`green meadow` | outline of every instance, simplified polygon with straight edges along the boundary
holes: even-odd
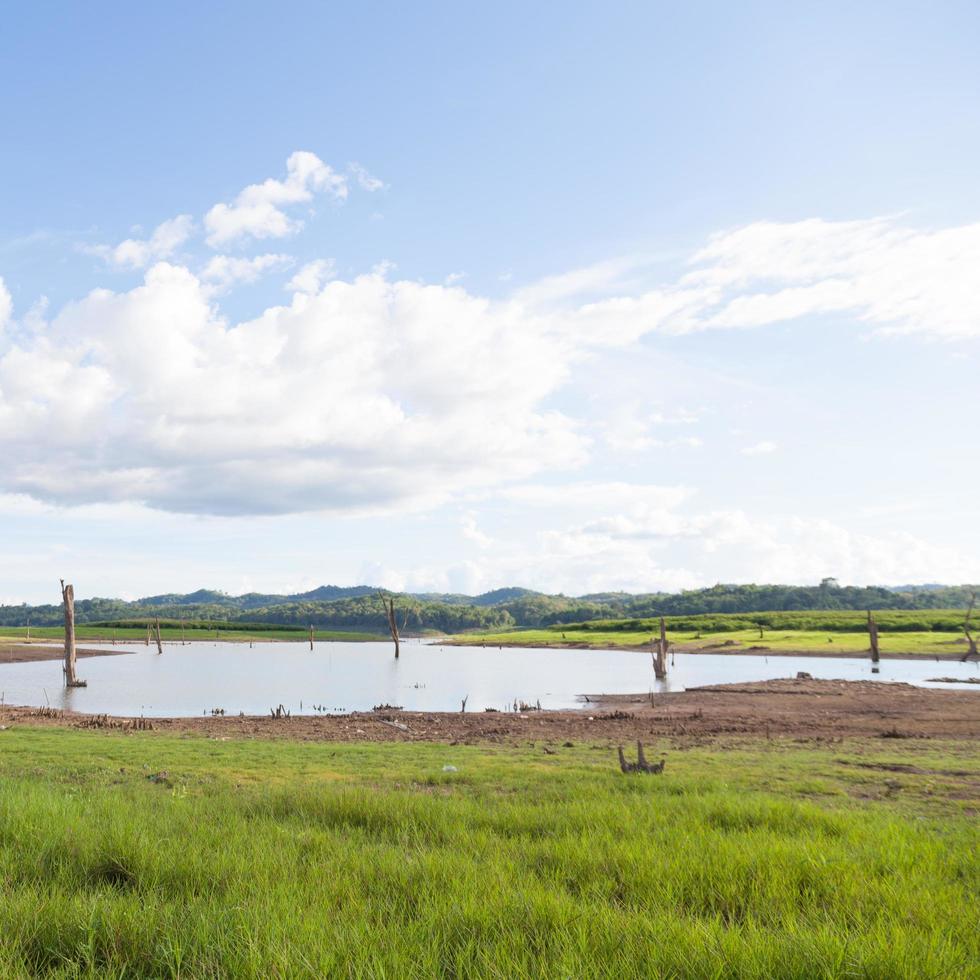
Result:
[[[777,652],[802,651],[824,654],[856,655],[869,652],[866,613],[843,610],[726,614],[665,617],[668,641],[690,650],[732,651]],[[572,644],[595,648],[635,647],[652,644],[659,636],[659,619],[631,619],[627,620],[598,620],[533,629],[520,628],[501,631],[466,632],[452,638],[454,643],[472,645],[501,645],[558,646]],[[968,650],[963,628],[965,612],[958,610],[889,610],[876,613],[881,653],[955,656]]]
[[[0,732],[0,976],[19,977],[729,977],[967,977],[980,972],[980,941],[975,912],[980,891],[980,760],[973,745],[941,741],[856,742],[826,746],[777,741],[709,748],[660,743],[668,762],[663,776],[622,775],[609,745],[485,746],[215,740],[17,727]]]
[[[181,625],[171,622],[161,622],[161,639],[165,642],[195,641],[248,642],[288,641],[301,642],[308,640],[309,632],[307,628],[293,628],[255,624],[241,624],[215,625],[198,621]],[[76,624],[76,640],[83,642],[147,642],[147,625]],[[364,632],[315,629],[314,636],[317,641],[348,641],[352,642],[387,639],[388,638]],[[60,627],[30,627],[29,635],[30,640],[44,640],[63,641],[65,631]],[[0,641],[27,641],[28,627],[0,627]]]
[[[668,642],[696,650],[701,649],[712,653],[741,651],[764,653],[768,650],[775,653],[797,651],[843,655],[866,654],[869,650],[868,635],[819,631],[764,631],[761,638],[758,630],[734,630],[708,634],[698,631],[667,629]],[[560,629],[516,630],[505,632],[463,634],[452,638],[454,645],[499,645],[558,646],[573,644],[599,649],[651,645],[660,635],[648,630],[586,630],[567,627]],[[968,647],[955,635],[930,632],[879,633],[879,643],[882,654],[962,655]]]

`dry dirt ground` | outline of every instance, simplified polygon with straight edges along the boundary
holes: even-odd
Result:
[[[0,643],[0,664],[37,661],[60,660],[64,658],[64,650],[62,646],[53,645],[5,643]],[[82,648],[77,648],[76,653],[79,658],[99,656],[109,656],[126,654],[132,652],[124,649],[116,650],[93,650]]]
[[[601,739],[613,743],[663,735],[701,743],[724,737],[792,737],[813,742],[850,737],[980,739],[980,692],[915,688],[911,685],[856,681],[802,680],[793,679],[706,687],[679,693],[655,695],[652,705],[649,695],[597,696],[580,711],[528,711],[522,714],[489,712],[470,713],[387,711],[285,718],[249,716],[149,719],[145,722],[40,709],[8,707],[0,711],[0,725],[57,725],[71,727],[118,729],[151,727],[154,732],[195,734],[215,738],[280,738],[333,741],[428,741],[469,744],[491,742],[510,744],[532,742],[543,745]]]

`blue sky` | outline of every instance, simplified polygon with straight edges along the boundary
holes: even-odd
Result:
[[[510,583],[569,592],[674,589],[725,580],[900,582],[980,580],[975,400],[980,327],[980,186],[975,173],[980,151],[980,10],[973,4],[685,4],[317,4],[36,4],[7,11],[0,47],[0,449],[0,600],[45,601],[62,575],[83,594],[137,594],[197,588],[295,590],[326,582],[477,591]]]

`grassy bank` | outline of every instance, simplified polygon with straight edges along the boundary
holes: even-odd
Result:
[[[268,626],[261,624],[257,627],[235,626],[186,625],[183,629],[178,625],[161,623],[161,638],[166,642],[194,641],[249,642],[287,641],[300,642],[308,640],[308,629]],[[147,632],[145,625],[76,625],[76,636],[79,641],[102,642],[146,642]],[[316,629],[314,635],[316,640],[357,642],[388,639],[382,636],[363,632]],[[30,627],[30,640],[45,640],[62,641],[65,633],[61,627]],[[28,639],[28,629],[24,627],[0,627],[0,642],[7,640],[22,642]]]
[[[667,628],[668,641],[682,649],[710,652],[789,652],[800,651],[831,655],[867,654],[869,647],[868,634],[823,630],[770,630],[748,629],[707,632],[700,630]],[[486,633],[467,633],[452,638],[452,643],[466,645],[556,646],[577,645],[599,649],[650,645],[659,634],[659,629],[602,629],[600,624],[590,624],[589,628],[566,627]],[[961,655],[968,649],[963,639],[952,632],[883,632],[879,634],[880,649],[884,654]]]
[[[971,975],[980,963],[980,943],[972,914],[980,881],[976,809],[980,804],[980,764],[973,746],[951,743],[855,743],[827,748],[763,742],[721,750],[673,747],[663,777],[622,776],[608,746],[530,747],[210,741],[19,728],[0,732],[0,972],[3,976],[424,977],[436,976],[930,977]],[[877,769],[898,764],[916,771]]]

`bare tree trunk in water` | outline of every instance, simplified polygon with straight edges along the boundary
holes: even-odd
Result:
[[[394,597],[385,597],[384,593],[379,593],[385,612],[389,630],[394,644],[395,652],[395,659],[398,659],[400,655],[400,640],[398,627],[395,610]]]
[[[970,621],[977,597],[975,591],[971,595],[971,601],[967,613],[964,625],[964,633],[968,643],[968,648],[967,652],[961,660],[965,662],[971,657],[978,657],[978,651],[977,644],[970,630]]]
[[[660,638],[657,647],[654,663],[655,676],[657,680],[662,680],[666,679],[667,671],[667,655],[668,645],[666,637],[665,617],[660,617]]]
[[[162,643],[160,626],[159,617],[155,617],[155,636],[158,653],[162,655]]]
[[[312,623],[309,628],[309,636],[310,650],[313,651],[314,647],[314,628]]]
[[[878,634],[878,628],[872,612],[868,610],[868,628],[872,663],[878,663],[880,660],[880,656]]]
[[[67,687],[73,687],[82,686],[77,677],[76,668],[76,653],[73,586],[71,584],[65,585],[64,580],[61,580],[65,625],[65,663],[64,670]]]

